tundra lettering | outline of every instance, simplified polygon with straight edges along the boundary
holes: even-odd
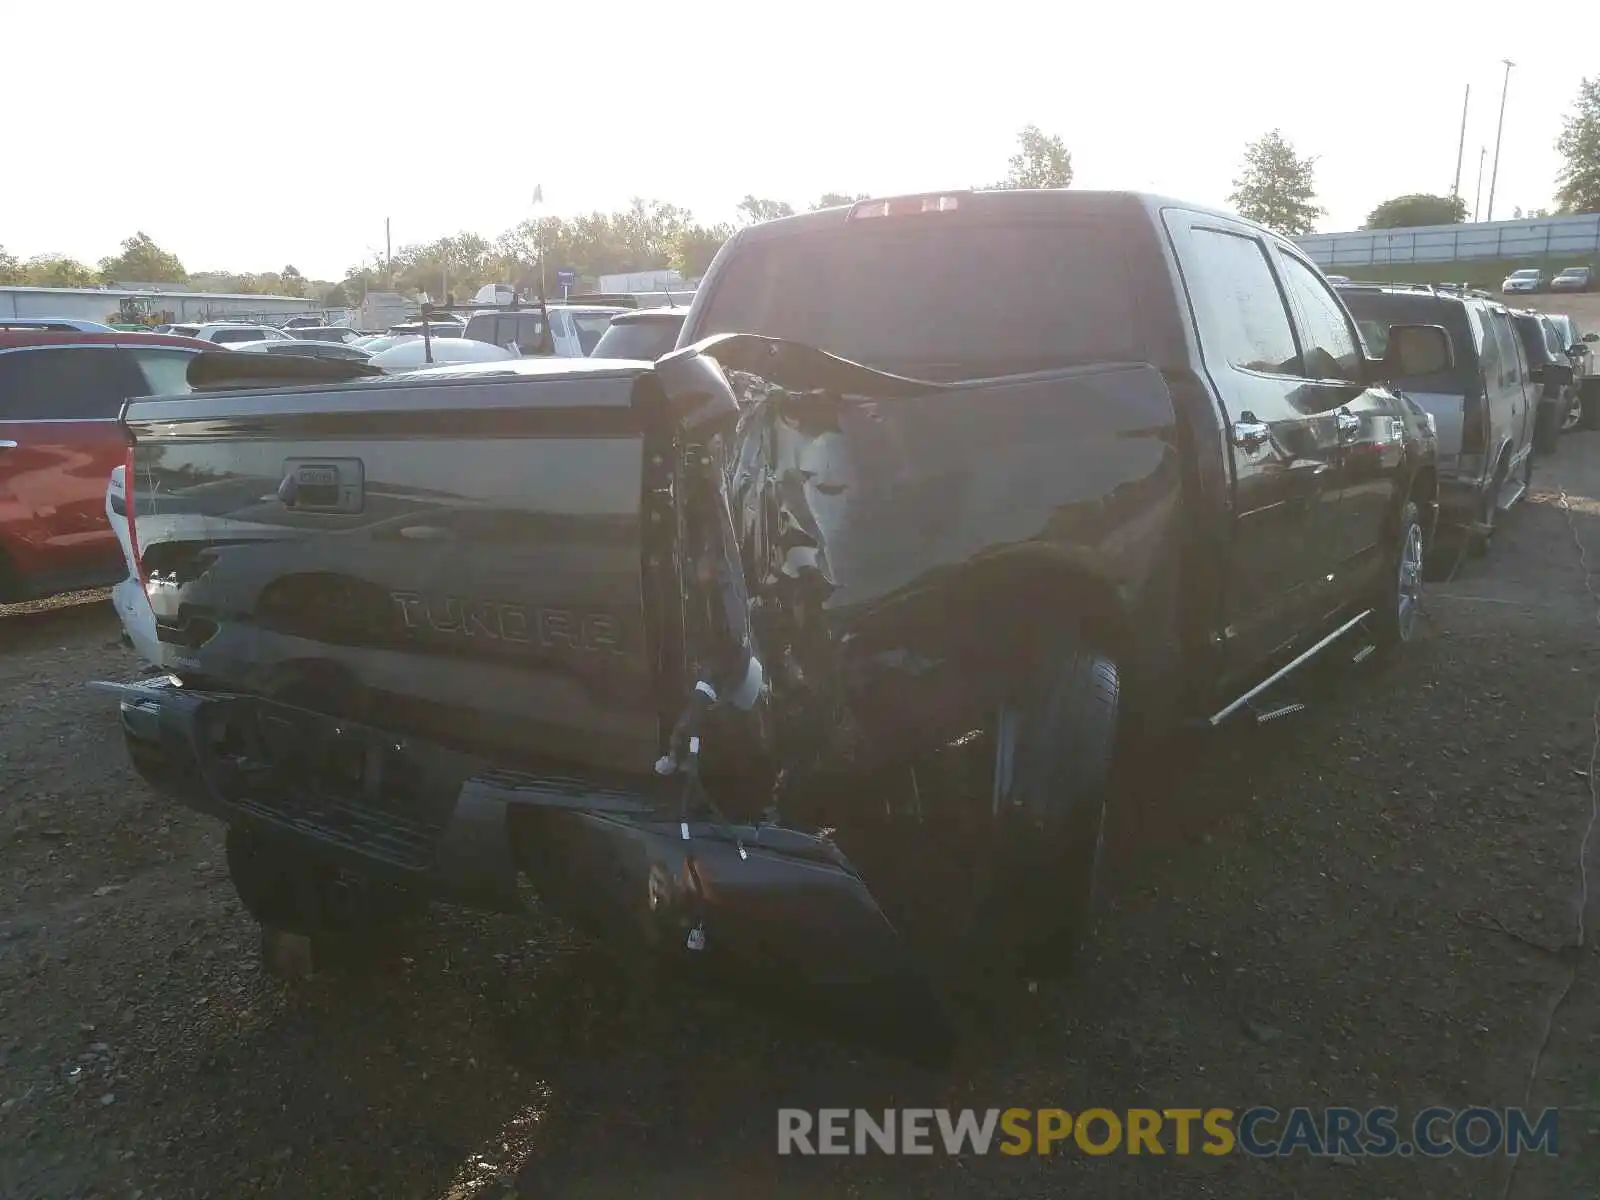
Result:
[[[562,648],[619,654],[624,652],[621,626],[615,617],[609,613],[545,607],[534,607],[449,595],[431,598],[415,591],[396,591],[390,593],[404,628],[454,636],[554,648]]]

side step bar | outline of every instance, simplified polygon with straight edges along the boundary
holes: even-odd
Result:
[[[1274,673],[1207,719],[1207,724],[1213,728],[1248,705],[1256,698],[1362,623],[1373,613],[1368,609],[1355,616],[1319,641]]]

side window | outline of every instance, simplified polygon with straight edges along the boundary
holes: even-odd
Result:
[[[543,333],[543,322],[537,314],[526,314],[517,318],[517,339],[520,350],[525,355],[537,354]]]
[[[1498,388],[1504,371],[1500,344],[1494,333],[1492,321],[1488,312],[1480,307],[1473,310],[1476,337],[1479,343],[1480,368],[1485,387],[1491,390]]]
[[[73,420],[116,419],[124,399],[143,390],[144,382],[133,363],[116,346],[100,346],[23,349],[0,354],[0,420]]]
[[[1305,376],[1314,379],[1360,383],[1362,378],[1362,350],[1343,306],[1325,282],[1295,256],[1279,252],[1279,262],[1283,264],[1285,286],[1293,299],[1299,318]]]
[[[1502,373],[1501,386],[1509,388],[1520,387],[1524,373],[1522,369],[1515,336],[1511,328],[1508,315],[1504,311],[1495,310],[1490,313],[1489,321],[1498,345]]]
[[[143,374],[150,395],[184,395],[191,391],[186,375],[187,369],[194,356],[192,352],[174,348],[142,347],[128,350]]]
[[[1255,237],[1198,227],[1191,229],[1185,275],[1196,306],[1202,342],[1208,357],[1219,355],[1231,366],[1264,373],[1295,374],[1299,369],[1299,357],[1287,311],[1267,260],[1265,246]]]

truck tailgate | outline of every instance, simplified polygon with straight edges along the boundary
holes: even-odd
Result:
[[[658,750],[658,710],[643,607],[641,503],[646,427],[634,394],[647,371],[608,363],[575,373],[563,363],[563,374],[440,378],[378,388],[356,385],[134,401],[123,414],[132,447],[132,507],[142,567],[167,665],[220,685],[493,753],[549,754],[603,765],[647,767]]]

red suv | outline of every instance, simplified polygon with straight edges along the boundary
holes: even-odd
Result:
[[[117,421],[123,401],[137,395],[187,393],[186,368],[193,355],[216,347],[192,338],[145,333],[3,328],[0,324],[0,603],[34,599],[65,591],[113,584],[127,573],[119,544],[105,517],[105,495],[112,470],[123,461],[125,448]]]

